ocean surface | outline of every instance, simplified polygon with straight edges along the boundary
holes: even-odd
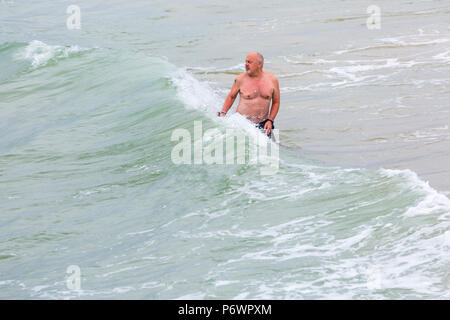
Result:
[[[276,1],[136,1],[31,1],[1,0],[0,13],[0,299],[450,299],[450,34],[450,3],[446,1],[314,1],[298,0]],[[216,118],[235,77],[243,71],[245,55],[256,50],[265,56],[264,70],[278,76],[281,90],[281,108],[274,124],[279,131],[278,142],[268,142],[271,150],[279,150],[275,174],[262,174],[263,163],[208,164],[204,162],[184,164],[174,162],[175,132],[188,132],[194,149],[208,147],[209,140],[195,134],[197,124],[223,138],[228,128],[254,136],[261,135],[234,109],[224,118]],[[373,20],[372,4],[378,7],[379,20]],[[245,139],[245,146],[255,146],[257,142]]]

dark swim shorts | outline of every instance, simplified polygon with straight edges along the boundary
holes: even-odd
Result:
[[[255,125],[257,129],[262,129],[265,134],[264,128],[265,124],[268,120],[267,119]],[[274,129],[275,129],[275,127],[272,121],[272,130]],[[267,136],[270,138],[271,138],[272,132],[272,131],[271,131],[269,135]]]

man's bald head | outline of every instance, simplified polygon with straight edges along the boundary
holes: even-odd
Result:
[[[262,67],[264,63],[264,59],[263,55],[258,52],[253,52],[249,54],[248,57],[250,57],[250,56],[258,61],[261,64],[261,68]]]

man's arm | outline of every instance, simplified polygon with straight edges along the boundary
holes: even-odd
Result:
[[[269,119],[273,121],[275,118],[278,112],[280,105],[280,94],[279,83],[277,79],[277,78],[274,77],[274,90],[272,96],[272,104],[269,116]]]
[[[232,106],[239,92],[239,77],[237,77],[234,81],[233,85],[230,92],[227,97],[222,108],[222,111],[218,112],[218,116],[225,116],[228,111]]]
[[[272,104],[270,112],[268,119],[274,121],[275,118],[278,112],[280,105],[280,94],[279,83],[276,77],[274,77],[274,89],[272,95]],[[267,121],[264,127],[265,131],[266,129],[266,134],[269,135],[271,131],[273,126],[271,121]]]

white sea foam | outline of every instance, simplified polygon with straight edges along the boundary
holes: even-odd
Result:
[[[280,77],[286,77],[287,78],[296,76],[300,77],[309,73],[320,73],[325,75],[323,76],[331,81],[322,81],[300,86],[284,86],[280,89],[282,93],[288,93],[302,91],[319,91],[328,90],[331,88],[339,88],[370,85],[384,81],[397,73],[399,69],[406,69],[418,65],[428,63],[427,61],[408,60],[402,61],[397,58],[377,59],[367,59],[345,60],[340,61],[334,60],[314,59],[295,61],[297,60],[284,57],[286,61],[292,64],[304,64],[316,66],[314,70],[309,70],[296,73],[290,73]],[[377,72],[385,69],[392,70],[390,73],[384,72]]]
[[[242,72],[246,69],[243,63],[232,66],[220,68],[214,67],[215,66],[209,67],[190,67],[186,70],[202,73],[218,73],[225,72],[223,73],[230,72],[234,72],[238,71]]]
[[[244,292],[240,293],[236,296],[231,299],[233,300],[238,300],[247,299],[247,298],[250,294],[250,292]]]
[[[419,215],[436,214],[440,214],[440,218],[442,219],[450,215],[450,199],[429,186],[429,183],[422,180],[418,177],[416,173],[408,169],[404,170],[380,169],[379,173],[384,176],[392,178],[393,177],[400,177],[404,179],[404,186],[411,190],[418,191],[422,196],[420,202],[415,205],[408,208],[404,213],[404,217],[411,217]]]
[[[320,70],[309,70],[307,71],[295,73],[292,73],[282,74],[277,77],[279,78],[288,78],[302,76],[307,74],[316,73],[322,73],[322,71]]]
[[[365,46],[367,47],[355,48],[346,49],[342,50],[334,51],[333,54],[340,55],[353,52],[368,50],[368,49],[377,48],[373,46]]]
[[[357,245],[359,246],[363,245],[360,243],[365,239],[372,235],[373,231],[374,231],[372,227],[367,227],[369,228],[363,228],[362,231],[351,237],[340,240],[335,244],[336,248],[339,248],[339,250],[348,250],[353,247]]]
[[[241,281],[233,280],[220,280],[216,281],[214,285],[217,287],[221,286],[225,286],[235,284],[240,282]]]
[[[379,40],[385,43],[391,43],[400,46],[420,46],[433,44],[437,44],[446,43],[450,41],[450,39],[444,38],[431,40],[413,41],[406,41],[402,40],[399,38],[384,38]]]
[[[280,92],[283,93],[288,93],[302,91],[310,91],[321,90],[329,88],[329,86],[334,84],[336,83],[325,82],[323,83],[317,83],[306,86],[289,87],[287,86],[280,88]]]
[[[441,141],[450,138],[450,134],[448,130],[448,125],[446,125],[441,127],[429,128],[415,131],[411,133],[404,134],[400,134],[399,137],[406,141],[421,141],[426,142]]]
[[[37,40],[33,40],[24,48],[18,52],[15,56],[16,59],[21,59],[26,60],[31,62],[31,66],[34,68],[45,65],[51,60],[54,59],[67,58],[71,54],[83,51],[89,50],[90,49],[80,47],[76,45],[72,46],[48,45],[43,42]]]
[[[316,65],[322,65],[333,64],[337,62],[337,60],[329,60],[321,58],[311,59],[306,58],[302,55],[294,55],[292,56],[282,56],[281,58],[285,61],[292,64]]]
[[[361,81],[365,80],[369,78],[382,79],[386,77],[385,75],[371,75],[357,76],[361,73],[384,69],[388,69],[409,68],[419,63],[420,62],[412,61],[401,62],[394,58],[390,59],[383,60],[384,64],[373,64],[373,61],[364,61],[365,63],[361,64],[361,61],[346,61],[351,65],[339,66],[330,68],[327,72],[336,74],[341,77],[348,79],[352,81]]]
[[[340,50],[334,51],[333,54],[339,55],[356,52],[389,48],[396,47],[400,48],[403,47],[417,47],[431,45],[436,45],[450,42],[450,38],[445,38],[429,39],[431,38],[435,38],[437,33],[430,34],[426,34],[421,30],[419,28],[419,35],[414,34],[396,37],[382,38],[376,41],[379,43],[373,45],[356,48],[351,48]]]
[[[441,60],[445,62],[450,62],[450,50],[443,52],[439,54],[433,56],[433,58],[437,60]]]
[[[208,84],[201,82],[196,79],[188,72],[184,69],[179,69],[171,75],[171,80],[177,88],[177,93],[179,98],[187,108],[200,110],[204,111],[210,115],[214,114],[220,107],[221,99]]]

